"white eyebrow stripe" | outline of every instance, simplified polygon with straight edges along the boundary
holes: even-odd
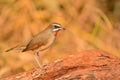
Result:
[[[55,26],[59,26],[60,28],[60,25],[55,23],[53,25]]]

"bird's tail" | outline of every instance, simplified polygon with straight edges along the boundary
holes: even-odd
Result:
[[[6,52],[8,52],[17,48],[19,46],[14,46],[16,47],[13,47],[5,51]]]

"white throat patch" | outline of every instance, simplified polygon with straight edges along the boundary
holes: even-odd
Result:
[[[57,31],[61,29],[59,28],[55,29],[53,29],[53,31]]]

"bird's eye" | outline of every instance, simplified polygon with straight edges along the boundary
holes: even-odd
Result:
[[[60,28],[61,27],[57,25],[53,26],[56,28]]]

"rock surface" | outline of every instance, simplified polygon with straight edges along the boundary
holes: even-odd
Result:
[[[47,65],[43,65],[41,68],[38,68],[24,72],[18,74],[2,79],[3,80],[120,80],[120,59],[118,57],[114,56],[113,55],[103,51],[97,50],[91,50],[87,51],[84,51],[74,55],[71,55],[63,59],[54,61],[53,63]]]

